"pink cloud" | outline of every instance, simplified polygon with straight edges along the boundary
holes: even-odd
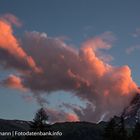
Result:
[[[21,70],[27,70],[31,69],[35,71],[39,71],[39,67],[38,69],[34,61],[31,56],[28,56],[21,46],[17,38],[14,36],[11,24],[7,24],[9,23],[7,19],[5,23],[4,17],[3,16],[1,20],[0,18],[0,57],[1,65],[2,63],[5,67],[5,68],[9,67],[14,68]]]
[[[45,99],[40,97],[43,94],[50,94],[56,91],[68,91],[72,94],[78,97],[80,100],[88,102],[87,106],[78,110],[74,107],[71,107],[71,109],[74,113],[74,115],[61,110],[59,111],[46,109],[48,113],[52,114],[52,121],[58,121],[67,120],[71,121],[76,120],[80,120],[98,122],[105,113],[109,112],[103,117],[108,119],[114,115],[119,114],[123,109],[127,105],[138,90],[137,85],[132,79],[131,74],[131,69],[127,65],[119,67],[115,67],[102,60],[98,53],[103,49],[110,49],[112,46],[111,42],[102,37],[96,37],[88,40],[82,43],[80,49],[73,48],[72,46],[68,45],[63,41],[55,38],[48,37],[45,33],[33,32],[26,32],[20,43],[13,33],[12,26],[8,24],[2,20],[0,20],[0,63],[4,68],[8,67],[12,68],[20,73],[20,77],[15,77],[13,76],[5,80],[5,84],[10,85],[14,88],[15,87],[22,86],[30,90],[40,105],[47,103]],[[22,79],[22,82],[19,80]]]
[[[68,115],[67,113],[66,120],[67,120],[71,122],[79,121],[79,119],[77,115],[75,114],[69,113]]]
[[[132,46],[126,49],[126,53],[129,54],[133,53],[135,51],[140,50],[140,45],[134,45],[136,46]]]
[[[12,24],[11,25],[13,24],[17,26],[17,27],[21,27],[22,25],[21,21],[15,16],[12,14],[8,13],[3,15],[0,17],[0,20],[2,20],[8,24]]]
[[[69,113],[65,112],[62,110],[58,110],[50,108],[45,108],[46,112],[47,113],[49,117],[49,121],[54,123],[55,122],[63,122],[67,121],[72,122],[79,121],[79,119],[77,115],[73,113]]]
[[[7,79],[3,80],[1,84],[4,86],[11,88],[20,90],[25,92],[26,91],[28,90],[23,86],[21,78],[11,74],[10,76],[9,74],[9,77]]]
[[[27,51],[42,69],[45,72],[41,75],[33,74],[24,76],[25,85],[33,91],[43,91],[50,92],[62,90],[66,91],[70,91],[77,96],[82,100],[86,100],[91,103],[92,106],[96,106],[96,109],[93,111],[89,111],[87,106],[87,108],[85,120],[89,113],[89,117],[92,118],[91,121],[97,121],[104,113],[108,111],[108,118],[111,117],[117,113],[120,113],[123,109],[128,104],[132,97],[133,97],[134,93],[138,91],[136,83],[132,80],[131,75],[131,69],[127,66],[118,67],[114,67],[103,61],[97,54],[97,49],[107,49],[112,48],[108,42],[104,42],[101,38],[90,39],[83,43],[81,49],[77,50],[66,44],[62,41],[47,37],[41,37],[41,34],[27,33],[23,41],[23,45],[26,46],[25,50]]]

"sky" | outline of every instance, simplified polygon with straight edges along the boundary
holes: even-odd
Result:
[[[48,113],[52,119],[52,121],[91,120],[89,121],[97,122],[105,116],[104,119],[108,119],[114,115],[121,113],[122,109],[127,106],[134,93],[132,92],[137,92],[136,87],[140,85],[140,67],[139,63],[140,45],[140,1],[136,0],[105,0],[107,1],[99,0],[46,0],[37,0],[23,1],[15,0],[11,1],[5,0],[0,0],[0,33],[0,47],[0,76],[0,118],[11,119],[15,119],[32,120],[37,109],[41,106],[45,106]],[[112,102],[117,98],[120,105]],[[93,52],[89,52],[91,47]],[[95,93],[99,91],[101,95]],[[61,58],[57,58],[58,54]],[[115,87],[113,90],[111,86]]]

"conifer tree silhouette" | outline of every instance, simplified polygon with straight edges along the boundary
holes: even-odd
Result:
[[[108,123],[105,129],[104,138],[104,140],[117,140],[116,137],[116,123],[113,117]]]
[[[51,126],[47,124],[46,121],[48,120],[48,116],[44,108],[40,108],[36,113],[34,118],[33,121],[33,122],[30,126],[30,131],[33,132],[41,132],[39,131],[44,132],[48,131],[48,127]],[[29,136],[24,139],[26,140],[52,140],[53,138],[54,137],[44,136]]]
[[[140,140],[140,122],[137,122],[134,129],[132,134],[132,138],[130,139],[135,140]]]

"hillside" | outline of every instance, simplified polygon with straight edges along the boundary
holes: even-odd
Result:
[[[53,137],[53,139],[58,140],[77,140],[77,139],[84,140],[102,140],[103,130],[106,125],[105,124],[107,123],[103,123],[103,122],[99,124],[90,123],[86,122],[66,122],[62,123],[57,123],[50,125],[46,126],[46,131],[49,131],[47,130],[58,132],[56,131],[62,132],[62,136],[59,136]],[[32,124],[32,122],[17,120],[6,120],[0,119],[0,132],[17,131],[28,131],[30,127],[30,124]],[[1,135],[0,140],[3,140],[7,138],[2,136]],[[10,136],[9,139],[11,138]]]

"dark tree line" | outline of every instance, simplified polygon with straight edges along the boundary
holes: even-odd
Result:
[[[122,116],[120,122],[116,122],[114,118],[111,119],[108,123],[105,129],[104,134],[103,136],[104,140],[140,140],[140,124],[138,121],[136,124],[134,129],[132,131],[132,128],[128,129],[125,128],[124,118]],[[129,132],[130,131],[132,132]]]

